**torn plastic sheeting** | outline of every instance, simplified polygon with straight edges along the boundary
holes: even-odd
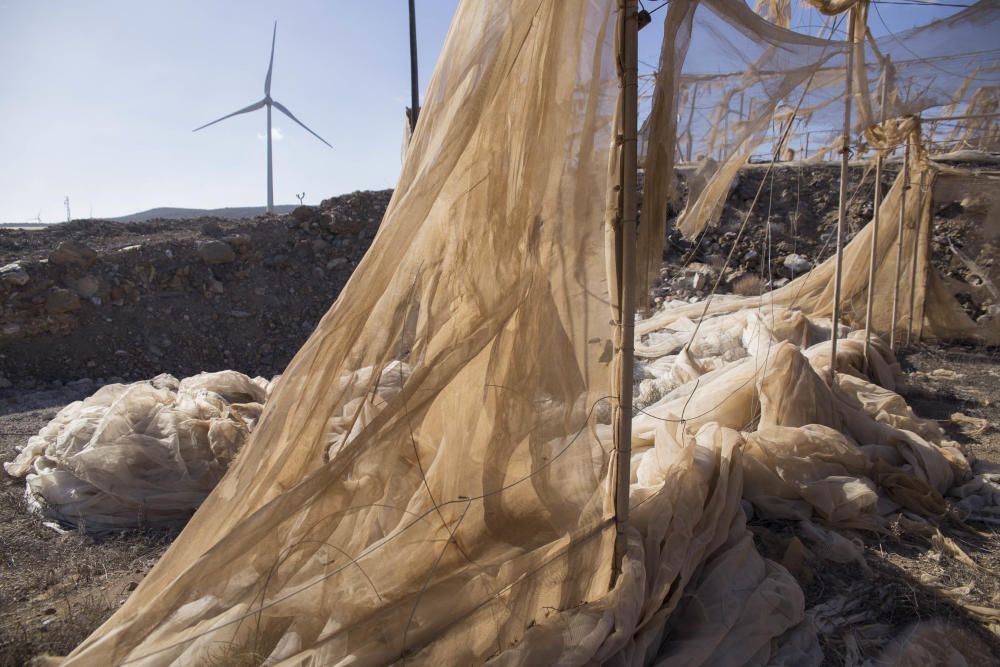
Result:
[[[44,515],[94,533],[137,527],[182,525],[219,481],[257,422],[272,384],[263,378],[252,379],[233,370],[196,375],[180,381],[165,373],[149,381],[107,385],[86,399],[68,405],[23,448],[12,462],[3,464],[9,474],[26,479],[28,504]]]

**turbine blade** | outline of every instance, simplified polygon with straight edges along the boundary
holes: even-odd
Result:
[[[262,100],[231,113],[211,122],[194,129],[193,132],[195,132],[234,116],[245,113],[251,112],[263,107],[266,101]]]
[[[332,147],[329,143],[299,120],[286,108],[277,101],[272,100],[272,105],[291,119],[326,145],[332,149]]]
[[[274,23],[272,38],[272,45],[269,64],[265,80],[265,97],[269,96],[270,92],[274,56],[276,36],[276,32],[277,20]]]

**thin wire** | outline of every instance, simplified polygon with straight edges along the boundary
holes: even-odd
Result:
[[[501,493],[535,477],[550,466],[571,448],[590,425],[590,420],[599,404],[617,397],[610,395],[595,398],[580,428],[564,447],[534,470],[507,484],[491,491],[475,496],[459,498],[442,502],[435,507],[430,508],[415,516],[414,520],[380,541],[367,547],[349,563],[324,574],[292,591],[241,615],[166,646],[155,649],[146,654],[124,660],[119,665],[130,664],[181,646],[204,636],[241,622],[304,592],[338,574],[363,558],[382,549],[401,536],[416,524],[443,507],[458,504],[466,505]],[[349,511],[362,509],[367,506],[349,508],[333,514],[345,514]]]
[[[775,147],[772,161],[768,165],[767,170],[755,195],[734,240],[728,256],[711,291],[706,299],[703,311],[696,324],[691,338],[684,349],[689,349],[697,334],[701,324],[707,313],[711,303],[724,275],[730,264],[739,242],[747,226],[751,215],[762,192],[767,179],[774,167],[782,146],[787,139],[793,123],[789,122]],[[794,121],[797,114],[815,77],[815,68],[808,79],[798,102],[790,117],[790,121]],[[836,28],[835,23],[830,29]],[[842,14],[840,21],[844,20]]]
[[[802,283],[788,307],[794,307],[802,293],[806,284],[813,273],[819,266],[820,260],[825,253],[833,236],[832,234],[828,234],[826,240],[818,253],[813,257],[813,266],[802,276]],[[859,183],[855,188],[853,193],[847,204],[848,209],[852,204],[871,171],[870,163],[866,168]]]
[[[950,76],[962,78],[966,77],[968,73],[958,73],[942,68],[934,63],[932,59],[925,58],[921,56],[912,49],[890,29],[876,4],[874,8],[879,19],[886,31],[889,38],[893,40],[909,53],[916,58],[918,62]],[[988,81],[995,81],[995,79],[984,77],[981,77]],[[992,50],[986,50],[987,53]]]
[[[656,12],[665,7],[669,4],[669,0],[666,0],[666,1],[648,13],[651,15]]]

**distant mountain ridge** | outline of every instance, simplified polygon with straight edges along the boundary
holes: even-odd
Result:
[[[254,207],[228,207],[213,209],[203,209],[168,207],[159,207],[128,215],[106,219],[119,222],[141,222],[156,219],[174,219],[178,220],[205,217],[213,217],[227,219],[236,219],[249,218],[264,214],[267,210],[263,205]],[[297,208],[297,205],[275,205],[274,214],[286,214]]]

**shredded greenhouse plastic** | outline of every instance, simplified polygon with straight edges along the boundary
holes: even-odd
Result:
[[[621,2],[461,1],[406,153],[402,174],[377,236],[343,292],[282,376],[244,448],[172,546],[119,610],[67,657],[50,662],[65,665],[203,664],[820,665],[820,634],[852,610],[848,594],[811,609],[790,567],[762,556],[746,523],[749,515],[795,522],[797,547],[839,562],[864,564],[863,550],[844,530],[886,531],[890,525],[930,536],[950,517],[996,516],[996,478],[947,440],[936,423],[917,418],[898,392],[902,376],[887,339],[906,332],[925,338],[995,340],[995,329],[966,317],[927,261],[934,188],[953,173],[933,163],[920,146],[919,113],[944,103],[966,107],[990,77],[990,58],[966,58],[972,69],[917,87],[924,70],[884,44],[802,35],[762,19],[741,0],[672,0],[664,14],[664,41],[646,140],[645,183],[638,251],[640,284],[662,263],[663,226],[682,135],[720,167],[704,170],[704,189],[690,194],[679,227],[694,235],[714,218],[734,175],[763,141],[778,155],[793,118],[834,116],[848,76],[855,77],[860,131],[886,153],[911,140],[909,182],[900,177],[882,201],[873,284],[882,307],[865,322],[873,228],[868,225],[845,250],[840,322],[833,321],[835,264],[824,263],[760,298],[711,296],[702,303],[666,306],[636,324],[637,396],[632,428],[627,524],[618,526],[612,473],[625,449],[614,437],[622,388],[612,382],[622,363],[624,305],[621,260],[623,142],[618,139]],[[987,0],[906,36],[908,47],[970,49],[998,26],[1000,2]],[[909,635],[883,638],[884,660],[975,660],[977,646],[934,625],[917,625]],[[733,64],[732,73],[710,73],[697,94],[710,102],[707,127],[686,123],[684,95],[693,97],[700,49],[712,49]],[[727,122],[735,90],[755,99],[752,115]],[[892,85],[885,109],[872,112],[879,77]],[[623,528],[625,555],[613,578],[616,530]],[[856,3],[836,1],[819,9],[837,13]],[[990,141],[992,130],[979,128],[969,141]],[[781,117],[787,123],[777,138],[766,131]],[[845,55],[860,51],[850,72]]]
[[[34,510],[65,525],[92,533],[133,528],[182,526],[220,480],[259,419],[272,383],[262,378],[251,379],[232,370],[198,375],[180,380],[165,374],[148,381],[107,385],[83,401],[74,402],[59,411],[55,418],[27,443],[12,462],[3,464],[9,475],[26,478],[28,504]]]

